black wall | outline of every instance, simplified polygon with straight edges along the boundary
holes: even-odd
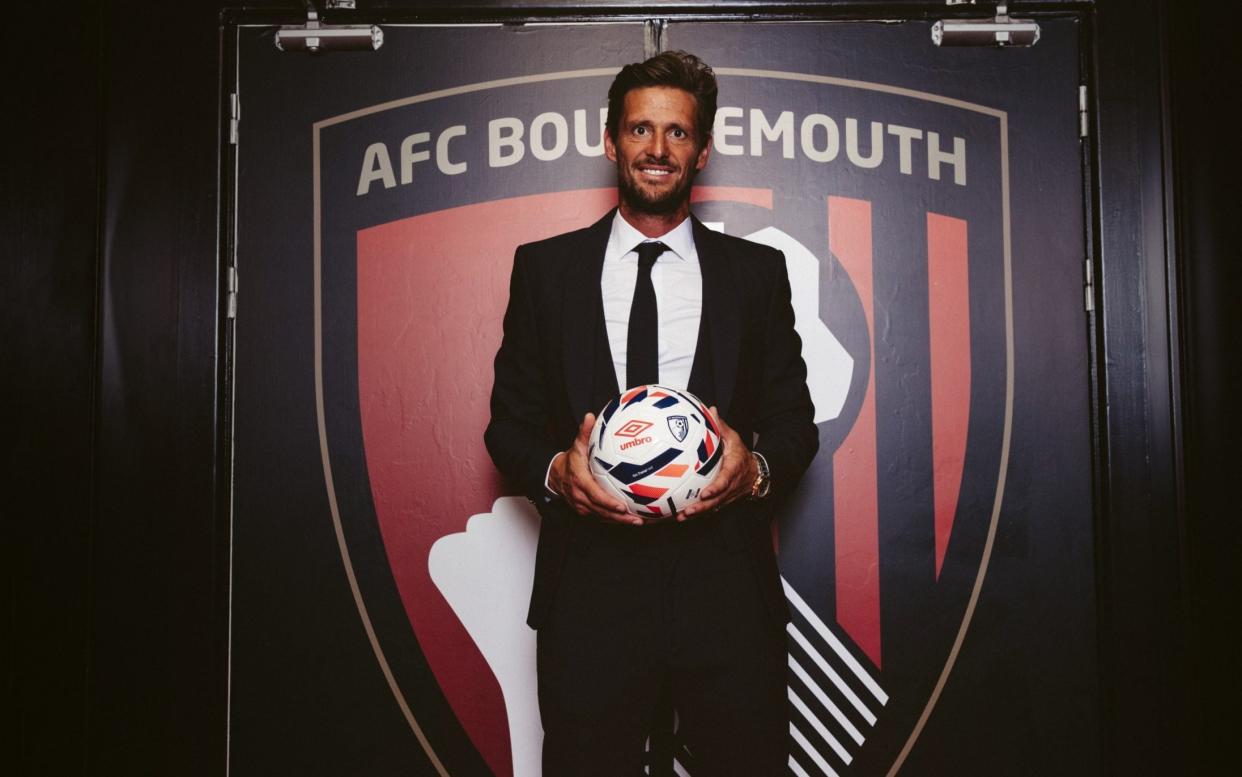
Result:
[[[222,774],[224,745],[223,581],[216,509],[216,373],[218,10],[214,3],[86,3],[6,10],[4,28],[23,31],[6,43],[6,79],[12,90],[4,123],[19,133],[5,147],[3,258],[5,312],[16,312],[14,328],[6,324],[3,379],[17,433],[5,447],[6,545],[5,707],[18,718],[2,760],[12,774]]]
[[[1176,201],[1175,205],[1182,344],[1182,405],[1184,410],[1186,511],[1181,525],[1183,560],[1182,594],[1187,662],[1184,690],[1191,706],[1187,722],[1191,752],[1216,757],[1211,761],[1194,757],[1203,775],[1217,773],[1213,764],[1225,763],[1225,747],[1236,739],[1239,722],[1237,698],[1242,689],[1238,672],[1229,668],[1237,658],[1227,635],[1238,633],[1242,626],[1236,595],[1242,586],[1238,570],[1242,547],[1239,541],[1236,477],[1242,458],[1236,442],[1242,423],[1235,392],[1242,383],[1241,350],[1242,316],[1236,293],[1242,274],[1236,269],[1242,243],[1242,221],[1239,217],[1237,189],[1242,169],[1236,124],[1226,118],[1242,80],[1242,60],[1237,43],[1206,3],[1183,3],[1168,15],[1171,73],[1170,90]]]
[[[0,180],[0,298],[4,324],[0,360],[7,433],[3,451],[5,622],[0,644],[4,665],[3,697],[12,722],[6,728],[14,746],[3,748],[32,773],[61,774],[82,770],[90,722],[89,703],[92,636],[90,571],[96,422],[98,233],[100,226],[101,153],[100,12],[79,6],[48,14],[39,21],[57,29],[57,44],[44,47],[32,36],[5,48],[6,97],[5,126],[18,132],[5,143]],[[33,30],[34,15],[21,8],[6,24]]]
[[[7,44],[8,128],[19,131],[6,145],[0,189],[0,271],[5,341],[0,360],[13,434],[4,448],[6,600],[3,697],[16,718],[3,761],[16,774],[223,774],[226,675],[227,523],[221,519],[219,308],[219,3],[121,3],[6,9]],[[1094,16],[1099,226],[1101,413],[1100,601],[1111,773],[1214,774],[1238,715],[1224,711],[1237,683],[1221,631],[1236,621],[1236,509],[1229,509],[1239,413],[1225,391],[1241,384],[1232,346],[1240,318],[1230,297],[1239,225],[1233,206],[1238,141],[1219,113],[1233,101],[1240,71],[1226,23],[1193,3],[1103,0]]]

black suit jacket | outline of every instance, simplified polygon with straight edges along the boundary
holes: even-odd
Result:
[[[538,629],[550,606],[576,527],[592,518],[579,516],[564,503],[546,496],[544,481],[551,457],[570,445],[586,412],[597,413],[619,392],[604,323],[600,278],[614,210],[590,227],[517,247],[502,342],[496,357],[490,421],[484,438],[496,466],[536,504],[542,519],[528,624]],[[818,435],[790,299],[790,288],[783,254],[775,249],[709,230],[695,218],[693,232],[701,268],[703,295],[700,331],[688,389],[710,406],[715,405],[722,419],[767,459],[771,471],[772,495],[762,502],[740,501],[712,516],[730,547],[749,554],[774,618],[789,619],[779,581],[768,520],[769,507],[796,484],[818,449]]]

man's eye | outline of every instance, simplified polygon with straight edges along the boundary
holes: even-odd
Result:
[[[646,135],[648,131],[646,127],[641,125],[634,128],[634,133],[637,135]]]
[[[676,129],[671,132],[674,138],[681,139],[685,139],[686,135],[685,131],[680,129]]]

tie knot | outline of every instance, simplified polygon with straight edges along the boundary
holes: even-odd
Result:
[[[663,253],[669,249],[664,243],[657,241],[641,242],[635,249],[638,253],[640,269],[648,269],[653,266],[657,258]]]

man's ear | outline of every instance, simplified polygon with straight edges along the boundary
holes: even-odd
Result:
[[[703,147],[700,151],[696,159],[696,171],[701,171],[706,165],[709,157],[712,144],[712,137],[709,133]]]
[[[607,159],[615,163],[617,160],[616,148],[615,143],[608,129],[606,127],[603,131],[603,136],[604,152]]]

